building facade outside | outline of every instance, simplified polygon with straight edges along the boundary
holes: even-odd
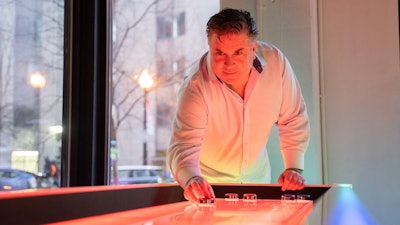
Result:
[[[176,102],[178,89],[183,79],[195,65],[196,61],[207,51],[208,47],[205,32],[207,20],[219,10],[219,1],[212,0],[202,1],[180,1],[172,0],[146,1],[146,5],[139,1],[118,0],[114,2],[113,13],[113,80],[112,111],[115,134],[112,129],[111,135],[116,141],[118,152],[117,165],[144,165],[144,164],[165,166],[165,152],[168,147],[174,110]],[[144,91],[136,82],[145,69],[153,77],[154,83],[148,92],[146,101]],[[142,107],[147,107],[146,125],[143,124],[144,115]],[[147,143],[147,156],[144,160],[143,142]]]
[[[46,159],[51,161],[58,165],[60,161],[60,150],[61,144],[60,140],[62,111],[63,75],[64,7],[63,2],[56,2],[48,0],[40,1],[26,1],[20,0],[12,1],[0,0],[0,9],[2,16],[0,23],[0,43],[1,47],[0,60],[0,168],[11,168],[23,170],[35,173],[44,173]]]
[[[173,113],[175,109],[178,88],[184,78],[194,66],[196,62],[208,49],[205,29],[208,18],[219,10],[219,1],[215,0],[198,1],[158,0],[113,0],[112,5],[112,34],[110,98],[111,121],[110,126],[111,164],[115,169],[119,166],[140,165],[158,165],[165,166],[165,154],[170,138]],[[3,16],[0,22],[0,122],[0,168],[13,168],[40,174],[53,174],[50,169],[52,164],[60,168],[63,100],[64,40],[64,1],[42,0],[0,0],[0,11]],[[139,78],[145,70],[153,81],[150,87],[145,89],[138,84]]]

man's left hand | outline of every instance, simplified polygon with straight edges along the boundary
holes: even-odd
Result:
[[[296,190],[300,190],[304,188],[305,184],[305,180],[300,173],[296,171],[291,169],[287,169],[279,176],[278,181],[278,185],[279,183],[282,187],[282,191],[288,190],[292,190],[292,191]]]

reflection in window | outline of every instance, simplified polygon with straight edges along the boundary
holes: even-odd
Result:
[[[110,156],[111,162],[111,183],[123,183],[117,172],[122,166],[151,165],[160,166],[164,170],[160,172],[163,183],[173,181],[165,167],[165,153],[169,143],[173,113],[175,109],[178,89],[183,79],[190,71],[197,61],[208,49],[205,28],[209,17],[219,11],[219,0],[190,1],[172,0],[153,0],[149,1],[129,0],[118,0],[113,2],[112,10],[113,14],[112,73],[112,82],[110,87],[111,97],[111,134],[112,152]],[[137,78],[146,70],[152,77],[154,82],[150,88],[144,89],[139,86]]]
[[[16,179],[6,181],[0,179],[0,190],[10,190],[41,187],[52,187],[58,184],[59,175],[51,177],[51,174],[46,174],[46,164],[49,160],[59,168],[61,147],[60,136],[60,129],[54,131],[53,127],[61,127],[62,113],[63,61],[64,1],[40,0],[33,0],[29,1],[19,0],[12,1],[6,0],[0,0],[0,13],[3,17],[0,21],[0,136],[0,168],[5,171],[12,169]]]

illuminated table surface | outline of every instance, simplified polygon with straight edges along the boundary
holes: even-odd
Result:
[[[149,184],[147,185],[107,186],[80,187],[4,192],[0,193],[0,225],[63,224],[109,224],[118,225],[125,224],[158,225],[162,224],[191,225],[220,225],[227,224],[231,225],[240,224],[252,225],[265,224],[300,224],[317,225],[376,225],[375,221],[365,209],[350,185],[307,185],[303,190],[292,192],[288,191],[282,192],[279,185],[249,184],[213,184],[213,188],[217,198],[213,206],[201,207],[191,204],[183,198],[183,190],[178,184]],[[312,200],[282,202],[280,199],[283,194],[308,195]],[[239,198],[236,202],[225,199],[227,193],[237,193]],[[245,201],[244,197],[246,193],[253,193],[257,195],[257,202],[250,200]]]
[[[64,224],[84,225],[97,224],[107,224],[120,225],[118,224],[153,225],[161,224],[170,225],[206,225],[219,224],[236,225],[251,224],[255,225],[262,224],[276,225],[287,224],[303,224],[303,221],[312,210],[313,206],[313,201],[309,200],[296,201],[296,200],[287,201],[262,199],[252,200],[246,200],[240,199],[236,201],[230,201],[223,199],[216,199],[214,204],[201,205],[191,204],[187,201],[126,211],[65,221],[53,224],[63,225]]]

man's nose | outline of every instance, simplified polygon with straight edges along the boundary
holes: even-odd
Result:
[[[226,56],[225,59],[224,64],[228,66],[235,64],[234,63],[233,57]]]

